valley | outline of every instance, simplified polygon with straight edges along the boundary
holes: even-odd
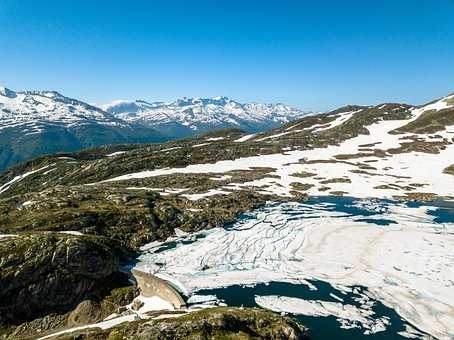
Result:
[[[263,132],[246,132],[231,128],[164,143],[115,145],[39,157],[5,171],[0,178],[0,262],[3,286],[0,309],[5,337],[32,336],[37,323],[50,337],[54,332],[63,337],[83,336],[104,338],[112,332],[150,331],[155,327],[144,323],[151,318],[153,325],[160,324],[161,302],[154,299],[142,314],[131,306],[138,293],[127,279],[131,268],[162,277],[177,287],[189,306],[184,316],[208,318],[210,309],[245,306],[245,313],[255,313],[257,307],[293,316],[300,324],[265,317],[280,323],[275,332],[291,329],[302,334],[308,325],[314,339],[348,337],[386,339],[421,337],[450,338],[453,325],[452,276],[452,240],[454,185],[451,169],[454,163],[454,108],[451,95],[421,106],[387,103],[374,106],[349,106],[318,115],[311,115]],[[91,307],[80,321],[70,323],[82,303]],[[246,315],[234,316],[250,330],[256,330]],[[43,293],[50,290],[56,295],[46,303]],[[220,312],[230,315],[235,309]]]

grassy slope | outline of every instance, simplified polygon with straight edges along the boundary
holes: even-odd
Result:
[[[439,111],[434,110],[428,111],[423,113],[419,118],[400,128],[394,131],[397,133],[407,133],[426,134],[435,133],[444,130],[446,126],[454,125],[454,111],[453,107],[448,109],[438,110]]]
[[[268,339],[308,339],[308,334],[304,327],[287,317],[282,317],[267,311],[256,309],[239,309],[224,307],[203,310],[176,318],[172,318],[155,321],[141,321],[129,323],[107,330],[95,330],[81,331],[59,337],[59,339],[152,339]]]

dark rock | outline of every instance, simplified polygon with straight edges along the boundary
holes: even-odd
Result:
[[[132,309],[136,311],[138,311],[142,306],[143,308],[144,304],[142,301],[136,299],[136,301],[135,299],[132,305]]]
[[[54,233],[45,233],[18,236],[0,242],[0,322],[13,324],[17,324],[53,313],[65,313],[71,310],[88,295],[111,286],[114,282],[120,259],[125,255],[116,242],[101,237],[85,236],[81,237]]]
[[[68,320],[68,326],[77,326],[97,322],[101,320],[102,313],[101,312],[100,304],[92,301],[93,300],[85,300],[80,303],[77,306],[69,315]]]

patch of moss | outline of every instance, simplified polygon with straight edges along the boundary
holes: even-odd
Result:
[[[26,234],[9,238],[0,242],[0,321],[11,324],[17,324],[53,313],[62,314],[70,310],[88,294],[99,292],[99,288],[106,289],[115,284],[117,269],[121,260],[125,260],[131,255],[116,242],[107,238],[92,236],[76,236],[53,233],[41,233],[37,234]]]
[[[443,172],[447,174],[454,175],[454,164],[451,165],[446,168],[445,168]]]
[[[454,108],[447,108],[449,109],[435,110],[430,110],[423,113],[415,120],[393,131],[393,133],[405,133],[426,134],[433,133],[444,130],[446,126],[454,125]]]
[[[317,174],[309,172],[302,171],[300,172],[291,174],[291,176],[296,177],[304,178],[316,176]]]
[[[309,339],[308,330],[288,317],[284,317],[262,309],[242,309],[226,307],[218,307],[190,313],[180,317],[157,320],[145,320],[123,324],[111,329],[106,330],[92,329],[79,331],[72,334],[61,335],[58,339],[159,339],[265,339]]]
[[[303,191],[307,191],[308,190],[314,186],[313,184],[305,183],[293,182],[289,185],[295,190]]]
[[[323,184],[338,183],[351,183],[351,180],[348,178],[333,178],[325,180],[324,180],[319,183]]]
[[[348,194],[348,192],[342,191],[332,191],[328,194],[335,196],[343,196]]]

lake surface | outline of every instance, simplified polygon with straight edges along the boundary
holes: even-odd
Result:
[[[420,338],[430,334],[439,338],[454,339],[454,205],[448,202],[406,203],[383,200],[364,200],[334,197],[317,197],[302,203],[270,203],[265,207],[244,215],[234,224],[191,235],[179,233],[177,238],[147,247],[138,260],[137,267],[168,279],[195,305],[224,303],[233,306],[259,306],[278,312],[291,314],[311,329],[313,339],[396,339],[414,336]]]

